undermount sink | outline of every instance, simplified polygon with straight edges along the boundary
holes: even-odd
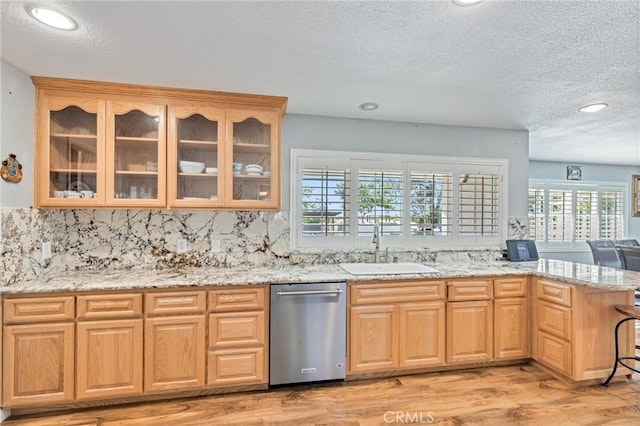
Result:
[[[340,266],[347,272],[354,275],[385,275],[408,274],[435,273],[439,272],[438,270],[422,264],[411,262],[401,262],[397,263],[341,263]]]

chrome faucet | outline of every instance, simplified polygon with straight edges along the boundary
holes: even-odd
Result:
[[[379,231],[379,227],[377,223],[375,224],[374,225],[373,232],[372,243],[375,244],[374,259],[374,263],[379,263],[380,239]]]

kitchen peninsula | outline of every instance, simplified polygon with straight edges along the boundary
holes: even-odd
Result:
[[[347,379],[382,376],[532,361],[573,382],[594,383],[608,376],[613,363],[613,330],[618,318],[613,305],[634,303],[634,289],[640,285],[640,273],[556,260],[541,260],[537,262],[457,262],[428,264],[439,272],[433,274],[357,276],[346,273],[338,264],[247,268],[192,268],[141,270],[70,271],[0,288],[3,313],[3,406],[23,413],[56,407],[84,406],[268,388],[268,284],[345,281],[349,284],[347,340]],[[629,326],[622,334],[621,347],[631,354],[634,348],[633,328]]]

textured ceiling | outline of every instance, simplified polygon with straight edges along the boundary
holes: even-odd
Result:
[[[485,1],[474,7],[459,7],[449,0],[414,2],[238,2],[147,2],[46,2],[73,17],[80,25],[76,32],[57,31],[41,25],[25,14],[25,2],[3,1],[1,7],[1,58],[32,75],[288,96],[288,112],[371,119],[529,130],[531,159],[585,163],[640,165],[640,0]],[[609,103],[611,107],[597,114],[578,114],[579,106],[600,101]],[[364,101],[376,101],[382,106],[375,112],[361,112],[357,106]]]

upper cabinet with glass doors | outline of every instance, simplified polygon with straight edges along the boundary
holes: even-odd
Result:
[[[280,208],[280,123],[286,107],[287,98],[281,97],[251,95],[33,77],[37,98],[37,156],[35,202],[36,207],[199,208],[253,210],[276,210]]]
[[[170,206],[187,208],[194,207],[209,207],[214,208],[223,206],[223,184],[225,175],[224,164],[224,156],[225,130],[224,125],[225,111],[221,108],[184,106],[169,106],[168,135],[168,201]]]
[[[231,177],[226,185],[229,206],[241,208],[278,208],[280,197],[280,148],[279,141],[280,137],[279,118],[277,113],[270,111],[235,109],[227,111],[227,157],[231,160],[226,163],[231,167]]]
[[[105,124],[104,117],[105,103],[99,100],[63,97],[39,97],[39,115],[37,124],[44,138],[36,151],[37,163],[36,198],[41,206],[52,207],[64,207],[70,204],[80,206],[93,207],[103,205],[106,192],[104,176],[104,132]]]

